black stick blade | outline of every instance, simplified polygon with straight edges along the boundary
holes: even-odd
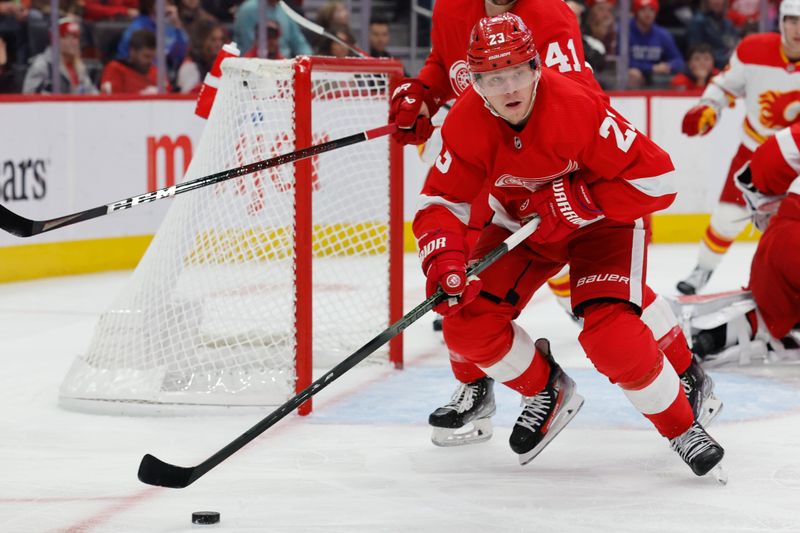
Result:
[[[146,454],[142,459],[138,472],[138,479],[144,483],[151,485],[173,488],[185,488],[194,481],[197,477],[193,475],[196,468],[181,467],[166,463],[152,455]]]
[[[0,228],[10,233],[19,237],[31,237],[34,233],[34,221],[23,217],[11,211],[0,204]]]

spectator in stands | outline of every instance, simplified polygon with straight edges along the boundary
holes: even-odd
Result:
[[[615,71],[608,69],[608,58],[615,55],[617,39],[616,22],[613,10],[613,4],[606,2],[590,2],[584,18],[584,24],[582,28],[582,37],[585,60],[592,66],[595,77],[602,87],[607,89],[615,86]]]
[[[4,40],[0,37],[0,94],[5,93],[13,92],[14,88],[13,87],[13,71],[10,63],[8,57],[6,45]]]
[[[372,15],[369,25],[368,39],[369,43],[369,55],[377,58],[384,57],[388,58],[392,57],[387,50],[390,40],[390,28],[388,19],[379,15]]]
[[[6,60],[9,67],[15,63],[24,63],[27,58],[27,53],[25,45],[24,32],[24,25],[28,12],[22,5],[14,1],[0,0],[0,41],[2,41],[7,59]]]
[[[588,9],[583,30],[583,34],[590,46],[605,57],[616,55],[617,38],[616,23],[614,12],[615,3],[612,1],[602,1],[590,0],[587,4]]]
[[[210,19],[215,20],[215,17],[203,8],[200,4],[200,0],[178,0],[177,9],[178,7],[178,14],[183,28],[190,33],[189,37],[191,38],[191,33],[193,24],[202,19]]]
[[[682,71],[685,67],[684,61],[671,34],[665,29],[655,24],[655,18],[659,7],[658,0],[633,0],[632,4],[634,13],[630,26],[629,73],[628,87],[636,89],[649,85],[666,84],[672,74]]]
[[[210,70],[218,54],[225,42],[226,36],[225,28],[218,22],[209,18],[199,20],[191,27],[190,36],[190,50],[178,72],[176,84],[178,89],[181,93],[194,93],[198,92],[206,75]]]
[[[188,38],[182,27],[176,6],[172,0],[167,0],[165,7],[165,47],[167,55],[167,66],[169,77],[173,76],[183,61],[188,47]],[[145,29],[155,33],[156,29],[155,14],[155,0],[139,0],[139,7],[140,15],[132,20],[131,24],[126,28],[119,43],[117,51],[117,59],[128,59],[128,50],[130,39],[133,33],[141,29]]]
[[[344,3],[339,0],[329,0],[320,7],[317,13],[316,21],[319,25],[328,30],[333,27],[350,27],[349,13]]]
[[[691,48],[702,43],[706,43],[710,45],[714,59],[715,68],[722,69],[726,65],[738,41],[738,33],[732,22],[725,17],[727,0],[702,0],[701,11],[695,14],[688,27],[686,36],[687,46]]]
[[[760,4],[759,0],[732,0],[730,7],[727,13],[728,18],[736,28],[743,32],[751,33],[757,28],[760,15]]]
[[[61,91],[66,94],[94,94],[98,92],[92,83],[80,54],[80,24],[74,19],[62,19],[59,23],[58,29],[59,35]],[[42,53],[34,57],[31,65],[26,74],[23,84],[23,93],[30,94],[34,93],[45,94],[53,92],[52,65],[52,52],[51,47],[47,47]]]
[[[707,43],[702,43],[690,48],[688,53],[687,66],[684,72],[676,74],[672,79],[671,86],[676,89],[690,91],[698,91],[704,89],[714,75],[718,74],[720,70],[714,67],[714,59],[711,48]]]
[[[265,59],[284,59],[280,49],[280,43],[281,29],[277,22],[273,20],[266,20],[267,42],[267,46]],[[250,49],[242,55],[244,57],[259,57],[257,40]]]
[[[280,43],[280,52],[286,59],[300,55],[312,55],[312,50],[297,24],[293,22],[277,4],[277,0],[266,0],[266,18],[277,22],[281,28]],[[249,50],[256,40],[256,29],[258,21],[258,5],[257,0],[244,0],[237,10],[234,21],[234,40],[241,50]]]
[[[233,22],[235,13],[240,2],[237,0],[202,0],[201,4],[204,9],[221,22]]]
[[[156,38],[154,33],[148,30],[138,30],[131,35],[128,50],[128,57],[124,60],[114,60],[108,63],[102,72],[100,87],[102,92],[108,94],[157,94],[157,69],[155,64],[156,48]],[[167,91],[171,89],[168,82]]]
[[[317,55],[331,56],[339,58],[346,57],[351,54],[350,49],[329,38],[322,36],[318,41],[316,51]],[[348,26],[339,26],[335,25],[328,28],[328,32],[351,46],[355,45],[355,40]]]
[[[102,20],[125,19],[137,17],[140,13],[138,7],[138,0],[83,0],[82,18],[86,21],[93,22]]]

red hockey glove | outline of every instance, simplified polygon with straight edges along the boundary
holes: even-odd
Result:
[[[434,129],[430,120],[430,111],[435,108],[435,100],[429,89],[419,80],[414,78],[406,78],[394,91],[390,104],[389,121],[398,125],[398,131],[393,134],[394,139],[404,145],[412,144],[416,145],[423,144],[431,135]],[[427,105],[427,110],[422,110],[423,104]]]
[[[529,206],[525,206],[527,211],[533,210],[541,219],[539,226],[531,236],[534,241],[543,243],[559,241],[567,237],[575,230],[580,228],[602,216],[603,212],[595,203],[590,194],[589,189],[582,177],[560,177],[553,181],[544,188],[533,193]],[[522,208],[520,215],[526,216]]]
[[[420,251],[419,255],[426,278],[426,294],[428,298],[441,286],[444,292],[451,297],[434,307],[434,311],[444,316],[451,316],[478,296],[482,284],[480,279],[476,276],[466,277],[466,263],[465,240],[459,235],[442,231],[435,231],[424,235],[417,241]]]
[[[717,120],[717,112],[712,106],[701,104],[690,109],[684,117],[682,125],[682,132],[688,136],[704,135],[711,131],[715,125]]]

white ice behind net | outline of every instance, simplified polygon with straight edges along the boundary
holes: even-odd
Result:
[[[111,309],[101,316],[86,354],[76,358],[60,390],[62,406],[86,410],[136,412],[148,404],[165,413],[179,406],[208,405],[270,405],[281,403],[293,394],[295,381],[294,270],[292,256],[294,233],[294,165],[285,165],[177,196],[150,247]],[[329,367],[344,358],[388,325],[388,287],[389,149],[386,137],[314,157],[313,197],[314,251],[313,282],[313,346],[315,366]],[[214,108],[185,179],[192,179],[295,150],[293,65],[291,61],[228,60]],[[385,122],[388,111],[388,76],[375,74],[312,71],[312,128],[314,144],[373,128]]]

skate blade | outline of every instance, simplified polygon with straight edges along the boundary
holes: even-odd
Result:
[[[476,444],[487,441],[492,437],[493,433],[492,423],[490,418],[475,420],[466,426],[456,429],[434,427],[431,439],[434,445],[442,447],[449,447],[465,445]],[[466,429],[466,430],[459,433],[457,431]]]
[[[560,413],[553,421],[547,434],[538,445],[534,447],[531,451],[519,455],[519,461],[522,466],[526,465],[532,461],[564,428],[575,416],[581,408],[584,402],[584,398],[578,394],[574,394],[563,407]]]
[[[728,480],[728,476],[727,471],[723,468],[721,463],[719,463],[706,474],[715,480],[719,484],[723,486],[727,485]]]
[[[702,411],[697,421],[706,429],[720,413],[722,411],[723,405],[722,401],[714,395],[704,401],[702,407]]]

